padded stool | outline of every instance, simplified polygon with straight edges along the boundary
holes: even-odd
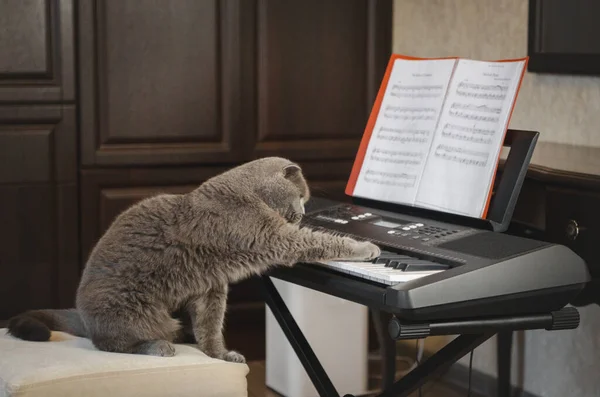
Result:
[[[232,363],[210,358],[191,345],[176,345],[177,354],[173,357],[161,357],[103,352],[95,348],[90,340],[55,331],[49,342],[34,342],[24,341],[7,334],[6,329],[0,328],[0,397],[84,397],[100,396],[105,397],[137,396],[152,397],[247,396],[247,376],[249,369],[246,364]]]

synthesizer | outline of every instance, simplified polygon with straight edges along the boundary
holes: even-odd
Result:
[[[387,307],[413,318],[458,318],[470,315],[502,315],[508,313],[533,313],[559,310],[581,291],[590,278],[586,263],[568,247],[467,226],[352,204],[314,198],[313,209],[308,208],[302,223],[309,227],[372,242],[382,249],[381,256],[369,262],[335,261],[306,264],[339,278],[329,280],[327,286],[338,285],[344,280],[355,280],[370,286],[369,291],[382,292],[376,299],[383,299]]]

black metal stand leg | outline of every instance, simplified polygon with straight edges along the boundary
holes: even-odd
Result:
[[[382,388],[385,390],[392,386],[395,380],[396,368],[396,342],[390,337],[387,326],[391,318],[391,314],[377,310],[371,308],[371,312],[373,319],[379,345],[382,364]]]
[[[391,387],[383,392],[379,397],[407,397],[412,393],[431,379],[439,376],[458,360],[487,340],[493,336],[493,332],[483,334],[471,334],[461,335],[455,339],[439,351],[403,377]]]
[[[504,331],[497,334],[497,360],[498,372],[497,397],[509,397],[511,394],[511,367],[512,349],[513,331]]]
[[[262,276],[262,283],[265,294],[265,299],[274,316],[299,359],[317,391],[321,397],[339,397],[339,395],[309,344],[284,302],[270,278],[267,276]]]

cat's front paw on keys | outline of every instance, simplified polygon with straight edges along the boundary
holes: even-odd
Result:
[[[364,242],[356,241],[351,245],[352,252],[350,260],[365,261],[369,261],[374,259],[381,255],[381,251],[378,246],[369,242]]]
[[[245,363],[246,361],[245,357],[241,354],[235,351],[228,351],[224,356],[223,358],[225,361],[237,363]]]

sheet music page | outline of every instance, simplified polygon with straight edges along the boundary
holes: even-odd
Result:
[[[482,217],[486,204],[511,111],[518,89],[525,61],[503,62],[490,62],[467,60],[459,60],[456,67],[424,171],[415,205],[476,217]]]
[[[397,59],[394,63],[381,105],[357,180],[354,195],[365,198],[412,205],[415,199],[419,182],[439,117],[456,60],[452,59],[426,60],[413,60]]]

